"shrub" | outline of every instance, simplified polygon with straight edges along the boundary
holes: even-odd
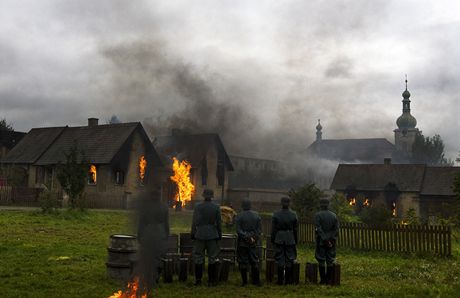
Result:
[[[383,206],[374,206],[376,207],[367,208],[363,209],[359,216],[362,222],[369,225],[384,225],[391,224],[392,219],[392,215],[391,211]]]
[[[54,213],[56,212],[56,208],[58,208],[58,202],[56,194],[50,191],[46,190],[45,190],[40,193],[38,198],[42,212],[43,213],[49,214]]]

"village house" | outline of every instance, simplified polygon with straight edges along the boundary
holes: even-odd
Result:
[[[337,170],[330,188],[343,194],[358,213],[362,208],[370,208],[377,206],[382,206],[392,211],[394,216],[403,219],[409,209],[413,209],[418,218],[426,220],[438,217],[448,217],[452,211],[451,205],[456,203],[456,198],[453,189],[453,183],[455,176],[460,174],[460,167],[434,167],[421,164],[392,164],[390,159],[386,159],[383,164],[340,164]]]
[[[162,163],[140,122],[99,125],[97,118],[88,118],[88,126],[70,127],[58,127],[34,128],[1,160],[3,167],[14,167],[22,169],[26,178],[23,185],[32,188],[43,187],[53,191],[62,192],[57,176],[57,164],[66,162],[66,156],[74,145],[84,153],[85,158],[89,164],[88,169],[87,181],[85,189],[87,206],[93,208],[125,208],[130,206],[140,192],[144,189],[146,184],[152,184],[161,179],[157,174],[162,166]]]
[[[171,136],[159,136],[154,139],[153,144],[162,159],[162,161],[167,169],[172,169],[173,157],[180,161],[186,161],[191,165],[190,176],[190,180],[194,187],[194,191],[191,198],[191,202],[185,204],[190,207],[194,206],[195,201],[202,200],[201,194],[205,188],[213,189],[216,203],[224,204],[229,186],[228,183],[229,172],[233,171],[233,165],[218,134],[189,134],[180,130],[174,129]],[[175,200],[175,196],[177,192],[177,186],[170,178],[163,180],[163,196],[172,205]],[[174,173],[170,170],[170,176]]]

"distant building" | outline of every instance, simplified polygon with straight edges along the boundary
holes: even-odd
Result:
[[[253,208],[260,211],[272,211],[279,208],[280,204],[280,198],[287,195],[288,190],[293,187],[298,186],[299,181],[294,181],[293,177],[288,175],[286,169],[286,165],[280,161],[247,157],[237,156],[232,155],[230,157],[234,166],[234,171],[229,174],[229,181],[228,200],[235,209],[240,209],[241,201],[245,198],[252,200]]]
[[[98,118],[89,118],[88,126],[72,127],[65,126],[61,127],[33,128],[2,160],[2,165],[8,167],[17,167],[23,169],[25,177],[25,186],[32,187],[46,187],[51,190],[62,191],[57,176],[57,164],[66,162],[65,154],[68,154],[72,146],[76,145],[78,149],[84,152],[85,157],[89,163],[87,182],[85,189],[87,205],[91,208],[125,208],[144,189],[144,185],[154,183],[158,169],[162,167],[162,163],[140,122],[98,125]]]
[[[432,167],[421,164],[392,164],[389,159],[383,164],[340,164],[331,184],[331,189],[343,194],[347,197],[350,203],[355,205],[358,210],[366,205],[371,206],[380,205],[393,211],[396,217],[403,218],[409,209],[413,209],[420,218],[427,219],[433,216],[449,216],[453,210],[449,205],[457,202],[453,190],[453,183],[455,175],[460,174],[460,167]]]
[[[394,131],[395,140],[394,144],[384,138],[346,139],[323,139],[322,126],[319,119],[316,128],[316,139],[307,149],[307,156],[311,159],[316,159],[341,163],[375,164],[380,163],[386,158],[392,159],[394,163],[409,163],[412,155],[412,146],[415,140],[415,136],[420,131],[416,127],[417,122],[410,112],[410,94],[407,88],[407,79],[406,82],[406,89],[402,94],[403,98],[402,103],[403,103],[402,114],[396,121],[397,127]],[[331,181],[332,177],[317,174],[313,174],[315,182],[327,180]]]

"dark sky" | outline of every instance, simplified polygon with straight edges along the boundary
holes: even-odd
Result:
[[[277,158],[288,152],[301,150],[313,141],[317,119],[321,117],[324,138],[351,138],[384,137],[392,141],[396,118],[401,114],[404,76],[408,75],[412,104],[412,112],[425,136],[439,133],[445,142],[449,157],[454,158],[460,148],[460,123],[457,116],[460,110],[460,1],[391,1],[387,0],[323,1],[187,1],[162,0],[150,1],[93,0],[67,1],[32,1],[2,0],[0,6],[0,118],[6,118],[17,130],[27,131],[33,127],[69,125],[85,125],[87,117],[99,117],[103,123],[114,114],[123,121],[142,121],[152,134],[164,134],[172,127],[190,128],[195,131],[219,131],[231,152]]]

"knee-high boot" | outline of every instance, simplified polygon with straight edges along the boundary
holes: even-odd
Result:
[[[194,285],[199,286],[197,285],[201,285],[201,283],[203,272],[203,264],[195,264],[195,281]]]
[[[253,285],[261,286],[260,278],[260,274],[259,269],[257,266],[252,266],[251,269],[251,280]]]
[[[326,268],[325,266],[319,266],[320,280],[320,284],[325,284],[327,283]]]
[[[277,284],[279,285],[283,285],[284,283],[284,267],[278,266],[277,275]]]
[[[241,277],[242,281],[242,286],[246,286],[247,284],[247,280],[248,278],[247,273],[248,273],[246,268],[242,269],[240,268]]]

